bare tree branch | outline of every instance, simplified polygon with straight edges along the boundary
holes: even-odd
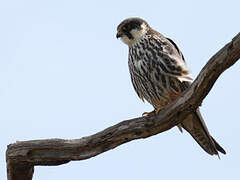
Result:
[[[32,180],[33,170],[35,165],[58,165],[66,163],[72,160],[80,160],[87,159],[114,148],[122,144],[136,139],[145,138],[165,131],[173,127],[179,123],[190,113],[198,107],[209,92],[220,75],[222,73],[236,62],[240,57],[240,33],[234,37],[232,41],[226,45],[209,60],[189,89],[172,104],[169,107],[162,111],[156,116],[134,118],[134,119],[123,121],[115,125],[93,135],[81,138],[81,139],[66,140],[62,139],[53,139],[24,141],[18,142],[9,145],[6,153],[7,159],[8,180]]]

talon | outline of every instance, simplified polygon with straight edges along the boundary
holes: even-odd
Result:
[[[165,109],[161,107],[159,107],[161,108],[156,108],[154,111],[156,116],[161,110]]]
[[[160,111],[164,109],[163,107],[158,107],[160,108],[157,108],[154,110],[150,112],[145,112],[141,115],[143,116],[150,117],[148,116],[155,114],[153,115],[157,115]]]
[[[141,115],[144,116],[148,117],[154,113],[155,113],[155,109],[154,111],[149,112],[145,112]]]

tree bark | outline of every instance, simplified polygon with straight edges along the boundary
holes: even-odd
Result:
[[[66,163],[72,160],[80,160],[87,159],[114,148],[122,144],[136,139],[145,138],[165,131],[179,124],[183,119],[200,105],[209,92],[220,75],[222,73],[236,62],[240,57],[240,33],[238,33],[231,42],[226,45],[210,59],[201,71],[196,79],[190,87],[173,103],[163,110],[157,115],[152,115],[148,117],[140,117],[123,121],[102,131],[92,135],[78,139],[67,140],[61,139],[49,139],[43,140],[21,141],[8,145],[6,154],[7,164],[7,170],[8,180],[31,180],[32,178],[35,164],[44,166],[49,165],[58,165]]]

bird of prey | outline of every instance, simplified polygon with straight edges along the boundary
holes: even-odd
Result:
[[[177,46],[173,41],[150,27],[146,21],[140,18],[129,18],[124,20],[118,25],[116,37],[121,39],[129,48],[128,63],[133,86],[137,94],[143,101],[146,100],[155,108],[153,112],[157,113],[161,110],[165,108],[180,96],[182,92],[188,88],[192,82],[192,78],[191,77],[183,55]],[[209,155],[218,155],[218,151],[226,155],[225,151],[210,134],[202,117],[198,108],[183,120],[178,126],[181,132],[183,127]]]

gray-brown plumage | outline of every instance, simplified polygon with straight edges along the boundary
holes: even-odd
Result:
[[[128,18],[119,24],[117,28],[117,38],[121,38],[122,41],[129,46],[129,54],[128,61],[132,84],[139,97],[144,101],[145,100],[152,104],[156,112],[158,112],[174,101],[181,93],[189,87],[192,81],[182,53],[174,42],[170,39],[165,37],[161,34],[150,27],[147,22],[139,18]],[[199,109],[188,116],[182,123],[178,125],[179,129],[183,128],[188,131],[191,135],[206,152],[212,155],[218,155],[218,151],[224,154],[226,154],[225,150],[218,144],[210,134],[200,113]]]

